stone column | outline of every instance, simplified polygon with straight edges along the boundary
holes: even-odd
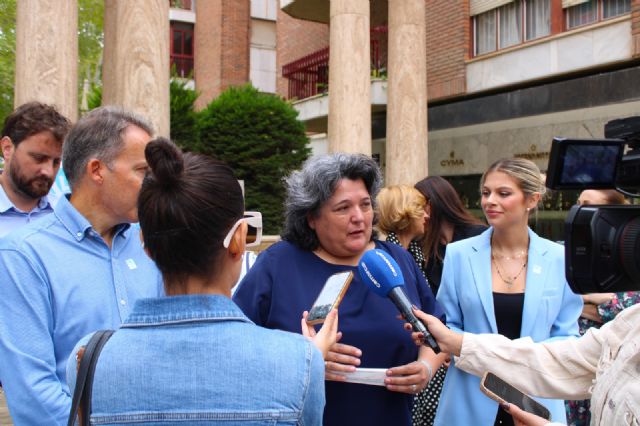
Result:
[[[105,40],[103,74],[103,105],[118,105],[144,115],[154,126],[157,135],[169,137],[169,2],[164,0],[127,1],[112,0],[105,0],[104,21],[104,36]]]
[[[427,175],[428,160],[427,155],[427,81],[426,58],[426,21],[424,0],[388,0],[388,91],[387,114],[386,161],[385,184],[413,184]]]
[[[330,0],[330,47],[329,80],[329,112],[328,123],[329,151],[357,152],[371,155],[371,121],[370,80],[370,7],[369,0]]]
[[[77,0],[21,0],[17,2],[15,91],[14,104],[18,106],[29,101],[36,101],[56,105],[59,112],[75,122],[78,117],[78,40],[77,36],[78,22]]]

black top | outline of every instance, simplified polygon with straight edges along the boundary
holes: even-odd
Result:
[[[522,315],[524,304],[524,293],[501,293],[493,292],[494,310],[498,333],[512,340],[520,337],[521,326],[522,322]]]
[[[524,293],[519,293],[511,294],[494,292],[493,295],[495,316],[498,333],[507,337],[512,340],[520,337],[520,333],[522,321],[522,315],[524,304]],[[500,409],[499,408],[494,425],[509,426],[514,425],[512,416]]]
[[[437,249],[440,259],[434,254],[431,255],[424,268],[424,272],[427,278],[433,293],[436,294],[440,285],[443,268],[443,260],[446,253],[446,244],[439,244]],[[479,235],[487,229],[486,225],[479,224],[475,225],[464,225],[455,227],[451,242],[453,242]]]

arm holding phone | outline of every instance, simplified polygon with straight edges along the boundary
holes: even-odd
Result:
[[[461,335],[450,330],[435,318],[416,310],[416,315],[425,323],[444,351],[450,351],[456,356],[456,366],[472,374],[479,375],[488,370],[504,374],[515,386],[532,395],[566,399],[591,399],[592,425],[626,424],[631,419],[640,419],[637,397],[640,391],[640,382],[637,377],[638,351],[640,344],[640,304],[624,310],[612,321],[607,323],[600,329],[590,328],[582,338],[558,341],[535,343],[528,339],[509,340],[499,335],[488,334],[478,335],[467,333]],[[511,403],[506,411],[513,415],[518,424],[539,426],[539,419],[523,414]],[[415,344],[421,344],[419,333],[412,333]]]
[[[584,399],[590,396],[588,391],[595,376],[602,349],[602,333],[588,333],[580,339],[574,339],[544,343],[534,343],[531,339],[523,338],[512,341],[503,336],[495,334],[474,334],[468,333],[460,334],[450,330],[438,320],[420,311],[415,311],[417,316],[425,323],[444,351],[448,351],[456,356],[456,366],[469,373],[480,376],[488,369],[508,377],[516,387],[530,394],[542,397],[564,399]],[[416,333],[412,334],[415,341],[421,337]]]
[[[326,317],[320,330],[317,333],[315,329],[311,324],[307,322],[308,312],[304,310],[301,324],[302,334],[314,343],[314,344],[322,353],[325,360],[327,359],[327,355],[329,350],[342,335],[337,331],[338,323],[338,313],[336,309],[332,309]]]

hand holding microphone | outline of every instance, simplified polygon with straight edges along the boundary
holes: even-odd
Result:
[[[383,250],[373,249],[365,252],[360,261],[358,267],[360,276],[363,282],[367,284],[372,291],[382,297],[387,297],[391,299],[397,308],[404,317],[412,326],[414,331],[421,333],[424,337],[424,344],[430,347],[437,354],[441,351],[436,341],[422,322],[417,318],[412,309],[412,304],[409,300],[404,290],[404,279],[399,266],[393,258]]]

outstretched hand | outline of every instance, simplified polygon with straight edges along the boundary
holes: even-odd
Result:
[[[437,318],[427,314],[416,308],[413,309],[414,313],[425,325],[437,342],[443,352],[452,353],[457,356],[459,355],[461,350],[463,337],[462,335],[452,331]],[[419,346],[423,345],[424,341],[424,335],[420,332],[414,332],[411,323],[405,323],[404,328],[408,331],[410,331],[415,344]]]
[[[501,404],[502,409],[513,416],[514,424],[517,426],[542,426],[546,425],[550,423],[548,420],[531,413],[524,411],[514,404]]]
[[[304,310],[301,324],[302,334],[313,342],[316,347],[322,352],[324,360],[326,358],[329,350],[339,339],[342,334],[337,331],[338,323],[338,313],[336,309],[332,309],[327,316],[320,330],[317,333],[314,326],[307,323],[308,312]]]

